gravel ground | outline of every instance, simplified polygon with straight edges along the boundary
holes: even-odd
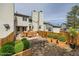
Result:
[[[46,40],[41,40],[43,41],[39,40],[34,40],[30,41],[32,42],[32,49],[31,47],[33,56],[62,56],[65,52],[66,54],[66,50],[65,49],[61,49],[61,48],[56,46],[52,44],[47,42]]]
[[[79,56],[79,52],[78,54],[79,51],[79,48],[76,49],[69,52],[68,53],[66,49],[63,49],[53,44],[49,43],[45,40],[40,40],[34,39],[36,40],[32,40],[30,41],[32,45],[31,49],[32,51],[32,56]]]
[[[79,56],[79,47],[67,53],[63,54],[65,56]]]

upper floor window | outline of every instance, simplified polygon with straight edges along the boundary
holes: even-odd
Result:
[[[27,17],[23,17],[23,21],[27,21]]]
[[[29,19],[29,22],[32,22],[32,19]]]

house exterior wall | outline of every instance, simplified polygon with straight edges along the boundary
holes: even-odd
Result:
[[[35,9],[32,13],[32,16],[29,16],[32,18],[27,17],[27,21],[23,21],[23,17],[27,15],[21,16],[16,15],[17,17],[17,26],[19,26],[23,27],[27,26],[27,27],[28,31],[27,29],[28,32],[30,28],[29,27],[31,26],[32,31],[49,31],[49,28],[52,32],[53,30],[53,26],[49,24],[48,23],[44,24],[43,12],[41,11],[35,11]],[[29,22],[30,18],[32,21],[33,22]],[[21,31],[19,32],[22,32],[22,28],[20,28]],[[21,14],[20,13],[20,15],[21,15]]]
[[[44,24],[44,31],[48,31],[46,24]]]
[[[35,9],[32,13],[32,17],[33,23],[32,21],[33,27],[33,31],[40,31],[38,30],[43,31],[44,30],[43,19],[43,13],[39,11],[35,11]],[[41,26],[41,28],[38,27]]]
[[[52,26],[48,24],[44,24],[44,31],[50,31],[53,32],[53,26]],[[49,30],[49,29],[50,29],[51,30]]]
[[[38,11],[34,11],[36,10],[32,11],[32,20],[33,22],[32,21],[33,27],[33,31],[38,31]]]
[[[43,16],[43,12],[41,11],[39,11],[39,26],[41,26],[41,29],[38,30],[43,31],[44,31],[44,23],[43,25],[44,21],[42,20],[44,20]]]
[[[28,20],[30,19],[28,18],[27,17],[27,21],[23,21],[23,17],[19,16],[17,16],[17,26],[28,26],[29,24]]]
[[[0,38],[3,38],[7,36],[14,31],[14,4],[4,3],[0,3]],[[6,30],[5,26],[4,25],[4,24],[8,24],[10,27],[10,29]]]
[[[58,33],[60,33],[61,29],[62,28],[53,28],[53,32]]]
[[[17,13],[15,15],[16,18],[15,19],[16,26],[15,24],[15,29],[16,35],[22,33],[24,31],[29,31],[29,18],[30,17],[20,16],[17,15],[22,15]],[[22,20],[24,19],[24,17],[26,18],[26,20]],[[19,29],[18,30],[18,28],[19,28]],[[24,28],[24,29],[23,30],[23,28]]]

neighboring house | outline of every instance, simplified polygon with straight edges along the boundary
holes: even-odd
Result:
[[[61,26],[61,31],[66,31],[67,29],[66,23],[62,23]]]
[[[53,25],[47,22],[44,22],[44,31],[49,31],[53,32]]]
[[[14,31],[14,5],[13,4],[5,3],[0,3],[0,39],[3,38],[5,38],[6,37]]]
[[[13,14],[15,15],[15,21],[14,19],[15,26],[15,30],[17,34],[18,34],[24,31],[44,31],[43,18],[43,16],[42,11],[35,11],[35,9],[32,13],[32,16],[28,16],[23,14],[17,13]]]
[[[61,26],[55,25],[53,27],[53,32],[58,33],[60,33],[61,29]]]
[[[5,3],[6,4],[0,4],[0,38],[2,38],[7,37],[10,33],[15,32],[13,33],[18,34],[24,31],[52,31],[53,30],[53,26],[49,23],[44,22],[43,11],[38,11],[34,10],[33,9],[32,14],[33,15],[29,16],[22,14],[18,13],[14,13],[14,5],[13,4],[9,4]]]
[[[31,16],[24,15],[24,14],[17,13],[13,14],[15,15],[15,21],[14,19],[15,26],[15,30],[17,34],[18,34],[24,31],[28,31],[32,30],[33,26],[32,28],[32,21]]]

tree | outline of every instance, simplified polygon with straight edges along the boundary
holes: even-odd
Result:
[[[78,22],[79,18],[78,20],[79,12],[79,6],[75,5],[75,7],[74,5],[69,13],[68,12],[67,19],[67,27],[69,28],[70,27],[77,28],[78,25],[79,27]]]
[[[77,33],[76,31],[78,30],[76,30],[79,26],[79,6],[75,5],[75,7],[74,5],[69,13],[68,12],[67,19],[67,26],[69,30],[70,37],[69,41],[70,39],[70,46],[73,48],[75,48],[76,44],[77,39],[76,41]]]

